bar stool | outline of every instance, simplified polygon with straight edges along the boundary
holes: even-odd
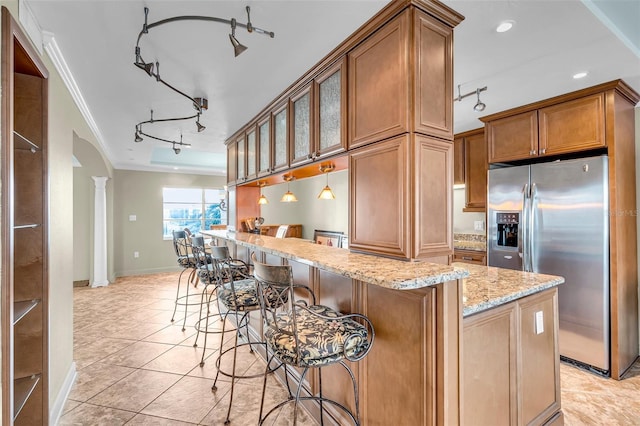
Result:
[[[192,238],[192,251],[195,259],[198,279],[203,285],[201,296],[199,318],[194,326],[197,331],[195,340],[193,346],[197,347],[200,334],[204,334],[204,344],[200,366],[204,366],[204,361],[207,343],[207,335],[213,333],[223,333],[221,331],[210,327],[223,319],[220,313],[220,307],[217,296],[217,291],[222,282],[218,278],[214,269],[211,254],[207,252],[203,236],[197,236]],[[211,306],[212,302],[217,304],[217,309],[212,310]],[[206,312],[202,312],[206,306]],[[234,329],[226,331],[234,331]]]
[[[236,375],[237,348],[248,345],[250,353],[254,353],[253,345],[264,345],[264,342],[251,341],[251,337],[248,328],[250,312],[259,312],[260,308],[256,287],[255,279],[249,275],[245,274],[243,268],[248,268],[244,262],[232,259],[226,246],[210,246],[213,270],[217,281],[217,293],[218,303],[222,303],[227,312],[221,313],[223,322],[219,354],[216,360],[217,373],[212,386],[212,391],[217,391],[217,382],[220,374],[231,378],[230,399],[226,417],[225,424],[230,424],[230,415],[236,379],[243,378],[253,378],[262,377],[262,373],[251,375]],[[233,346],[223,351],[225,332],[234,330],[226,330],[228,315],[235,317],[235,340]],[[221,358],[233,350],[232,372],[226,372],[221,369]],[[245,330],[246,341],[239,344],[239,338],[243,338],[241,328]]]
[[[177,258],[177,263],[184,269],[180,272],[173,313],[170,322],[174,322],[176,312],[179,305],[185,307],[182,330],[185,331],[186,322],[188,307],[199,304],[190,301],[189,297],[194,295],[189,293],[189,283],[194,281],[196,270],[196,265],[191,246],[191,242],[184,230],[173,230],[173,245]],[[186,287],[186,294],[180,295],[182,275],[189,270]]]
[[[321,426],[325,423],[323,403],[330,403],[345,412],[356,426],[360,424],[358,390],[354,374],[344,360],[355,362],[364,358],[371,349],[375,335],[372,324],[366,316],[359,314],[344,315],[326,306],[315,304],[315,298],[311,292],[311,305],[295,298],[294,290],[302,286],[294,285],[291,266],[274,266],[258,262],[253,253],[254,274],[258,287],[258,294],[265,326],[264,337],[268,348],[272,354],[267,361],[267,370],[276,371],[269,368],[273,357],[281,364],[277,368],[284,366],[286,383],[288,387],[288,365],[303,369],[295,396],[290,393],[288,399],[277,404],[263,416],[267,377],[265,373],[259,419],[259,424],[263,424],[270,414],[290,402],[294,402],[294,412],[293,425],[297,424],[297,410],[300,401],[311,400],[319,402]],[[355,414],[341,403],[323,397],[321,367],[337,363],[342,365],[351,377],[355,401]],[[318,368],[318,396],[301,396],[302,384],[310,368]]]

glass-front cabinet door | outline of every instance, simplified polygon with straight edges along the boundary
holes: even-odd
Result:
[[[302,91],[291,98],[291,153],[290,166],[296,166],[311,161],[314,145],[314,141],[312,129],[312,105],[311,84]]]
[[[228,142],[227,151],[227,183],[230,185],[235,184],[237,177],[237,145],[236,141]]]
[[[268,175],[271,171],[271,166],[272,162],[271,155],[271,117],[269,114],[268,116],[259,121],[258,122],[258,176],[263,176]]]
[[[288,163],[288,106],[286,102],[285,104],[276,109],[273,114],[274,139],[273,148],[274,152],[273,157],[274,158],[273,163],[272,172],[274,172],[287,168],[289,164]]]
[[[246,168],[246,175],[248,180],[256,178],[257,174],[257,162],[257,148],[256,127],[252,126],[247,132],[246,137],[246,155],[247,159]]]
[[[346,58],[343,58],[321,74],[316,78],[317,108],[316,106],[318,124],[315,151],[311,153],[314,158],[317,158],[345,151],[347,147],[346,138],[346,79],[344,74]]]
[[[237,181],[242,182],[246,180],[246,154],[245,137],[243,133],[236,141],[237,146],[236,151],[237,149],[237,169],[236,167],[237,175]]]

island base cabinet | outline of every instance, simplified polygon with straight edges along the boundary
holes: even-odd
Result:
[[[557,289],[554,288],[472,316],[466,317],[463,322],[462,423],[466,425],[525,425],[562,424],[560,396]]]

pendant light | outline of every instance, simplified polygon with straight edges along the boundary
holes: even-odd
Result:
[[[298,201],[295,195],[290,191],[289,186],[289,182],[294,179],[294,175],[284,175],[283,178],[287,183],[287,191],[283,196],[280,201],[289,203],[292,202],[296,202]]]
[[[320,165],[320,172],[326,174],[326,185],[319,194],[317,198],[327,200],[332,200],[336,198],[335,195],[329,186],[328,181],[328,173],[335,169],[333,164],[326,165]]]
[[[263,205],[270,203],[264,194],[262,194],[262,187],[266,185],[266,182],[260,182],[260,180],[257,184],[260,188],[260,196],[256,204]]]

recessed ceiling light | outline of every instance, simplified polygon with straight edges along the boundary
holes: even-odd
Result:
[[[575,79],[580,79],[585,77],[589,74],[586,72],[580,72],[573,75],[574,80]]]
[[[499,24],[496,29],[496,33],[497,32],[501,33],[509,31],[513,26],[515,22],[510,20],[506,21],[504,21]]]
[[[179,170],[179,168],[177,167],[173,167],[173,170]]]

